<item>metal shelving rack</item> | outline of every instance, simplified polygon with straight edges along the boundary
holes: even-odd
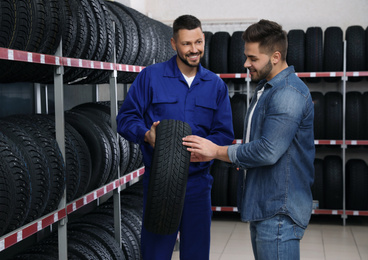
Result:
[[[67,223],[68,215],[89,204],[105,196],[109,196],[112,191],[114,199],[114,212],[115,238],[121,246],[121,226],[120,197],[120,191],[127,186],[136,183],[144,173],[144,167],[137,170],[120,177],[120,172],[114,181],[99,188],[70,203],[66,203],[66,189],[64,189],[64,193],[57,210],[0,237],[0,252],[49,227],[54,224],[58,224],[58,237],[59,259],[67,259]],[[88,60],[71,58],[62,56],[62,43],[61,41],[59,47],[55,55],[48,55],[5,48],[0,48],[0,59],[5,60],[50,65],[54,66],[54,81],[55,91],[54,95],[55,103],[55,125],[56,139],[64,159],[65,157],[64,106],[63,93],[64,95],[63,75],[64,67],[73,67],[85,69],[94,69],[111,71],[109,82],[110,90],[111,112],[111,125],[116,135],[116,116],[118,111],[117,102],[117,71],[138,73],[145,67],[122,64],[117,64],[115,59],[111,62],[105,62]]]
[[[66,235],[67,219],[68,215],[112,192],[114,197],[114,208],[115,240],[120,241],[120,201],[119,192],[127,186],[136,183],[144,173],[144,167],[137,170],[120,177],[120,175],[112,182],[101,187],[70,203],[66,203],[65,192],[61,202],[57,210],[34,221],[0,237],[0,252],[16,244],[56,223],[58,224],[59,240],[59,259],[67,259],[67,241]],[[58,51],[55,55],[48,55],[23,51],[4,48],[0,48],[0,59],[4,60],[43,64],[55,66],[54,80],[55,88],[55,105],[56,137],[61,150],[65,152],[64,133],[64,106],[63,93],[64,89],[63,84],[63,67],[71,67],[90,69],[106,70],[111,71],[109,83],[110,89],[111,113],[111,120],[113,129],[116,129],[115,117],[117,113],[117,83],[116,79],[118,71],[139,73],[145,67],[125,64],[117,64],[115,59],[111,62],[105,62],[71,58],[62,56],[60,43]],[[343,72],[322,72],[296,73],[300,78],[312,77],[341,77],[343,84],[343,108],[344,126],[345,124],[345,107],[346,83],[349,77],[359,77],[368,76],[368,71],[358,72],[346,72],[346,65]],[[345,169],[343,169],[344,187],[344,205],[343,209],[330,210],[319,209],[313,210],[312,214],[341,215],[344,221],[344,226],[348,215],[355,216],[368,216],[368,211],[351,211],[345,209]],[[345,129],[344,131],[343,140],[315,140],[315,145],[341,145],[343,156],[343,162],[345,162],[345,151],[348,145],[368,145],[368,140],[345,140]],[[248,73],[228,73],[224,74],[216,74],[222,78],[244,78],[247,85],[248,105],[249,107],[250,87],[251,80]],[[214,207],[212,207],[212,211],[238,212],[236,207]],[[234,140],[234,143],[241,143],[243,140]],[[344,56],[344,63],[346,60],[346,54]],[[344,52],[346,53],[346,46]]]

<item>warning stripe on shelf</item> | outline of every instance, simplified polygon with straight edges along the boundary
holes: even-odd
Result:
[[[111,70],[109,71],[118,70],[116,71],[134,72],[139,73],[145,67],[140,66],[120,64],[82,59],[49,55],[36,53],[4,48],[0,47],[0,59],[14,61],[18,61],[32,63],[36,63],[48,65],[52,65],[61,66],[83,68],[88,69]]]
[[[2,237],[0,237],[0,252],[25,239],[30,236],[51,225],[65,218],[69,214],[99,198],[115,189],[119,188],[123,185],[135,180],[139,177],[143,175],[145,171],[144,166],[134,171],[96,190],[91,192],[80,198],[70,203],[64,208],[51,213],[45,216],[40,219],[26,225],[19,229],[9,233]]]
[[[8,234],[3,238],[0,238],[0,251],[1,251],[19,242],[28,237],[49,226],[53,224],[66,217],[66,210],[65,208],[52,213],[41,219],[24,226],[21,230],[14,231]]]

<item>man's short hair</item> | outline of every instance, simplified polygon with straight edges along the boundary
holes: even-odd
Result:
[[[200,20],[195,17],[191,15],[182,15],[175,20],[173,24],[173,36],[175,40],[180,29],[192,30],[198,28],[200,28],[202,31],[202,28]]]
[[[288,45],[287,33],[282,28],[282,26],[272,21],[262,19],[257,23],[250,25],[245,31],[242,36],[243,40],[247,43],[259,43],[259,47],[261,51],[266,54],[271,55],[276,51],[279,51],[281,54],[281,59],[286,61],[286,57]]]

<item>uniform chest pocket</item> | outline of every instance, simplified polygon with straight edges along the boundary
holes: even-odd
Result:
[[[152,103],[154,113],[157,117],[171,119],[175,118],[175,114],[177,114],[178,106],[177,107],[178,101],[177,97],[165,97],[161,96],[163,97],[157,97],[153,98]]]
[[[207,131],[208,130],[212,128],[211,127],[214,115],[217,108],[216,100],[215,99],[207,98],[201,98],[197,97],[195,103],[194,116],[195,118],[194,123],[199,126],[205,127]]]

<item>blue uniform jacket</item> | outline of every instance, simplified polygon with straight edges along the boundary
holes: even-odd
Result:
[[[141,71],[131,86],[121,108],[117,117],[117,132],[129,141],[139,143],[143,154],[143,158],[145,166],[145,177],[150,171],[153,150],[151,146],[144,141],[144,135],[150,128],[153,122],[165,119],[172,119],[184,121],[189,124],[192,130],[192,134],[204,137],[219,145],[230,145],[234,139],[230,101],[227,87],[223,80],[213,73],[199,65],[197,74],[190,88],[189,87],[177,65],[176,56],[174,56],[169,61],[152,65],[147,67]],[[208,173],[210,162],[204,163],[190,163],[189,176],[203,172]]]

